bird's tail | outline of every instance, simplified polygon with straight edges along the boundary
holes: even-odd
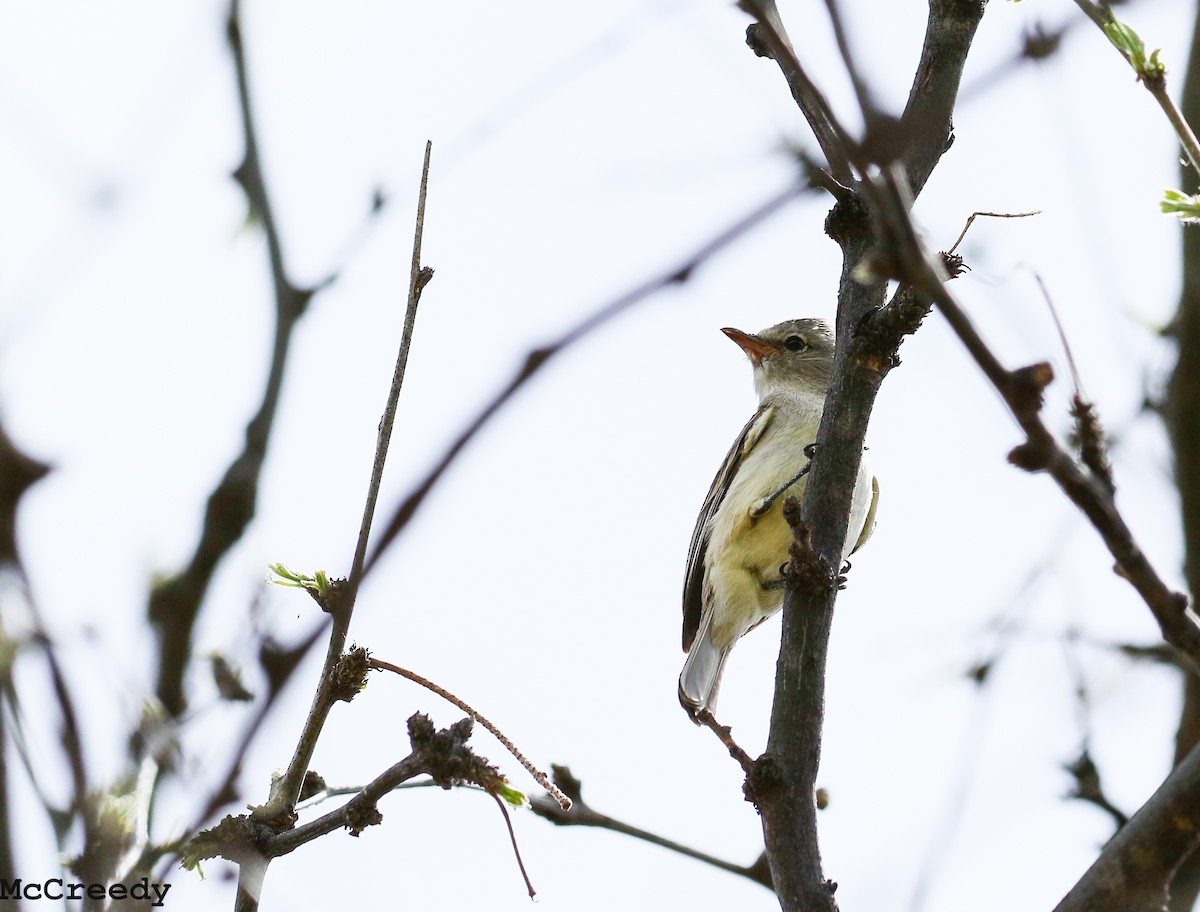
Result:
[[[694,722],[699,723],[697,716],[702,711],[714,712],[722,673],[732,646],[721,648],[714,643],[710,631],[709,617],[705,617],[692,644],[679,678],[678,695],[682,705]]]

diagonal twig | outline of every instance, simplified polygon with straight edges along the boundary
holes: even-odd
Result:
[[[539,796],[531,800],[531,808],[534,813],[559,826],[584,826],[605,829],[645,841],[728,872],[745,877],[769,889],[774,889],[769,868],[763,854],[749,866],[739,865],[707,854],[595,811],[582,799],[582,784],[566,766],[553,765],[554,782],[571,798],[571,811],[565,811],[556,803],[545,796]]]
[[[363,517],[361,522],[349,580],[351,591],[355,591],[362,577],[367,546],[393,427],[400,391],[403,383],[419,300],[424,287],[432,277],[434,271],[421,265],[421,253],[432,143],[427,140],[420,186],[410,273],[408,300],[400,347],[385,409],[379,425],[377,444]]]
[[[809,76],[796,54],[780,18],[775,0],[739,0],[738,7],[756,19],[747,31],[747,42],[755,53],[775,60],[783,74],[793,97],[809,124],[829,166],[829,171],[839,184],[847,186],[853,182],[851,163],[852,140],[836,118],[826,98]]]
[[[471,706],[452,693],[420,675],[389,662],[372,657],[369,661],[370,666],[377,669],[389,671],[420,685],[442,697],[469,715],[486,728],[554,799],[565,811],[570,809],[571,801],[550,779],[543,771],[534,766],[501,730]]]
[[[1042,391],[1054,377],[1049,364],[1039,364],[1011,371],[1005,368],[985,343],[944,283],[945,275],[939,261],[927,254],[913,226],[907,208],[908,195],[902,171],[895,168],[883,171],[870,185],[873,208],[877,214],[888,252],[886,259],[899,271],[892,276],[910,284],[932,300],[989,381],[998,390],[1028,439],[1009,454],[1010,462],[1029,471],[1046,471],[1097,530],[1114,558],[1116,572],[1133,585],[1158,622],[1164,637],[1196,668],[1200,670],[1200,630],[1186,596],[1169,588],[1139,547],[1114,502],[1110,487],[1079,465],[1055,439],[1041,419]]]
[[[742,768],[744,773],[748,776],[753,772],[754,764],[753,758],[733,740],[731,726],[721,726],[711,712],[706,709],[697,714],[696,718],[699,723],[711,729],[726,748],[730,755]]]
[[[1200,142],[1180,110],[1166,90],[1166,68],[1157,59],[1157,50],[1146,59],[1141,39],[1127,26],[1117,20],[1107,5],[1101,6],[1087,0],[1075,0],[1076,5],[1101,29],[1134,70],[1138,78],[1162,109],[1178,138],[1182,149],[1194,169],[1200,172]],[[1136,53],[1131,53],[1131,47],[1136,47]]]

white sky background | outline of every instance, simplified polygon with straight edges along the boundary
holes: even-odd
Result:
[[[791,179],[786,140],[816,149],[776,67],[743,46],[746,18],[726,3],[328,4],[247,0],[245,31],[264,163],[293,281],[303,286],[345,267],[299,325],[253,526],[220,571],[195,643],[252,665],[250,603],[284,639],[310,630],[317,613],[308,597],[261,583],[267,562],[346,573],[401,325],[423,141],[434,140],[424,261],[437,271],[423,298],[380,513],[387,511],[529,351],[634,284],[665,270]],[[18,445],[57,468],[25,498],[19,530],[33,587],[67,658],[100,785],[121,773],[126,724],[151,686],[142,621],[150,579],[177,569],[193,549],[205,498],[238,448],[268,365],[272,311],[264,244],[230,175],[242,146],[222,2],[25,4],[0,2],[0,411]],[[736,244],[682,285],[646,302],[549,367],[472,445],[361,593],[351,638],[455,691],[499,724],[537,764],[568,763],[595,809],[742,864],[761,851],[759,819],[741,796],[742,773],[709,732],[693,728],[676,703],[682,568],[693,523],[713,472],[754,404],[748,364],[717,328],[757,329],[797,315],[833,317],[839,250],[820,230],[829,201],[812,196]],[[1154,641],[1151,617],[1050,481],[1007,466],[1016,427],[936,314],[903,348],[875,409],[870,452],[883,489],[879,526],[838,602],[828,680],[822,848],[843,909],[1050,909],[1087,866],[1112,827],[1100,810],[1061,800],[1083,732],[1071,666],[1080,663],[1089,689],[1093,752],[1112,800],[1132,812],[1167,772],[1179,695],[1174,675],[1118,660],[1089,641]],[[1080,24],[1048,65],[1024,68],[959,107],[956,140],[916,207],[932,245],[948,247],[973,209],[1046,211],[1035,220],[977,222],[962,250],[973,270],[953,286],[1007,365],[1051,359],[1059,374],[1046,415],[1065,430],[1066,363],[1031,271],[1041,274],[1059,309],[1087,390],[1122,443],[1114,454],[1121,507],[1159,570],[1180,585],[1176,508],[1161,427],[1138,409],[1171,358],[1155,334],[1176,306],[1177,228],[1156,210],[1162,188],[1177,185],[1174,145],[1160,111],[1096,30]],[[421,790],[383,800],[384,823],[354,840],[335,833],[272,864],[263,909],[325,909],[331,900],[400,908],[529,908],[498,813],[485,795]],[[777,908],[761,886],[609,832],[559,828],[518,813],[516,831],[543,908]],[[313,764],[332,784],[363,783],[408,752],[403,720],[419,708],[445,726],[462,714],[414,685],[376,675],[358,700],[335,708]],[[884,103],[899,111],[920,49],[925,3],[843,3],[859,57]],[[765,747],[779,621],[739,644],[722,688],[721,716],[752,756]],[[995,3],[985,16],[964,81],[970,87],[1017,51],[1023,28],[1080,16],[1070,2]],[[264,801],[271,771],[287,764],[319,667],[311,663],[244,767],[245,800]],[[819,2],[781,6],[803,60],[843,114],[850,100]],[[197,672],[190,744],[201,768],[221,769],[244,710],[221,705]],[[1122,13],[1181,76],[1192,22],[1189,4],[1147,0]],[[169,909],[231,908],[233,888],[210,862],[207,880],[174,871]],[[50,834],[31,809],[19,875],[35,881],[56,874]],[[987,690],[977,691],[963,672],[996,648],[999,616],[1016,624]],[[188,796],[170,792],[160,812],[161,837],[193,814]],[[531,792],[536,788],[485,732],[473,744]],[[363,233],[374,187],[393,195],[387,211]],[[923,901],[909,905],[931,865]]]

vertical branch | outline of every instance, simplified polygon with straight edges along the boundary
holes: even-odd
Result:
[[[896,351],[904,334],[916,327],[883,311],[885,284],[881,277],[863,281],[864,266],[889,253],[876,247],[889,230],[873,196],[857,183],[839,196],[826,221],[826,231],[842,250],[843,264],[839,287],[834,374],[818,434],[818,449],[799,516],[791,509],[795,539],[783,612],[783,629],[767,750],[748,778],[747,791],[760,810],[773,882],[784,910],[832,912],[837,907],[821,866],[816,822],[815,789],[823,724],[825,665],[847,527],[867,426],[882,379],[897,362]],[[983,0],[932,0],[925,44],[901,127],[905,162],[892,164],[892,144],[885,142],[872,154],[888,154],[879,162],[903,175],[905,163],[914,169],[921,187],[949,145],[950,119],[964,63],[984,7]],[[743,0],[741,7],[758,18],[756,37],[767,45],[832,164],[860,160],[863,155],[837,126],[837,120],[802,69],[784,35],[773,3]],[[842,55],[863,105],[869,105],[869,92],[847,51]],[[838,144],[831,152],[821,131],[826,124]],[[874,111],[863,110],[870,125]]]
[[[356,591],[362,577],[368,541],[394,422],[400,391],[403,383],[419,299],[424,287],[432,277],[432,270],[421,268],[421,251],[432,142],[427,140],[420,187],[413,246],[407,307],[400,346],[388,399],[380,422],[374,462],[349,580],[352,591]]]
[[[1182,285],[1179,304],[1172,326],[1178,349],[1177,361],[1168,385],[1164,416],[1174,455],[1174,476],[1180,499],[1185,578],[1194,602],[1200,590],[1200,429],[1194,417],[1200,413],[1200,233],[1196,226],[1181,225],[1182,261]],[[1176,734],[1175,761],[1178,765],[1200,741],[1200,677],[1186,668],[1183,672],[1183,700]],[[1170,909],[1174,912],[1192,910],[1200,893],[1200,854],[1194,851],[1182,862],[1171,883]],[[1183,81],[1182,114],[1189,123],[1200,123],[1200,10],[1198,6],[1191,50]],[[1181,186],[1187,194],[1197,190],[1197,173],[1188,163],[1181,163]]]
[[[208,500],[200,540],[186,569],[155,588],[149,600],[148,616],[159,637],[157,696],[171,715],[179,717],[187,707],[182,686],[192,655],[192,636],[199,610],[218,563],[238,541],[254,515],[259,480],[281,390],[292,334],[316,289],[298,289],[286,278],[281,242],[264,181],[252,111],[245,53],[240,24],[240,0],[231,0],[227,35],[235,65],[245,149],[243,160],[234,173],[254,213],[260,218],[266,238],[274,289],[276,318],[275,335],[268,377],[259,408],[246,427],[243,449],[234,459]]]
[[[16,834],[14,830],[14,821],[10,814],[12,805],[11,784],[7,775],[10,752],[9,717],[0,703],[0,757],[5,762],[0,762],[0,871],[11,872],[16,871],[13,847]],[[0,675],[0,692],[12,695],[13,683],[7,667]],[[6,633],[0,627],[0,642],[8,646]]]
[[[364,573],[364,560],[381,479],[394,421],[396,407],[404,376],[420,294],[434,272],[420,263],[431,148],[431,143],[427,141],[418,201],[406,316],[396,365],[384,413],[381,419],[369,490],[357,539],[351,574],[344,586],[334,586],[321,606],[332,615],[333,623],[321,679],[291,760],[284,775],[273,785],[269,802],[254,811],[257,818],[278,825],[289,825],[293,820],[303,781],[330,710],[338,699],[338,669],[345,658],[344,652],[358,588]]]
[[[913,194],[919,194],[934,167],[953,142],[952,116],[967,55],[985,8],[986,0],[930,0],[927,26],[921,56],[901,123],[905,144],[904,162]]]
[[[883,303],[884,283],[860,284],[852,275],[874,242],[866,211],[858,206],[853,213],[838,213],[838,206],[829,221],[838,223],[836,239],[843,248],[843,273],[839,291],[838,334],[833,385],[828,395],[798,529],[809,534],[794,550],[788,591],[784,601],[782,635],[767,749],[748,780],[748,788],[760,810],[772,877],[783,910],[832,910],[837,908],[822,869],[817,834],[815,792],[823,726],[825,673],[828,643],[838,587],[836,583],[869,414],[890,359],[875,348],[880,342],[855,332],[855,327]]]

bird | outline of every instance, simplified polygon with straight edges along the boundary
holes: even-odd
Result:
[[[687,655],[679,680],[679,700],[697,725],[703,712],[713,713],[724,667],[733,646],[745,634],[781,609],[784,597],[782,567],[787,562],[793,535],[783,516],[783,503],[789,495],[802,500],[833,367],[835,339],[833,329],[824,319],[806,318],[782,322],[753,335],[733,328],[721,329],[751,360],[759,406],[736,439],[714,479],[704,501],[690,542],[683,594],[683,648]],[[864,453],[856,480],[843,558],[865,544],[874,529],[880,488]]]

